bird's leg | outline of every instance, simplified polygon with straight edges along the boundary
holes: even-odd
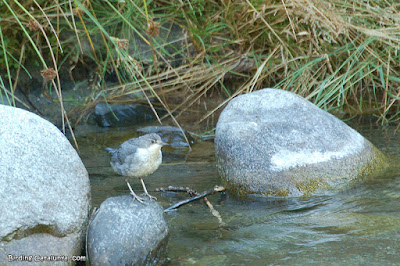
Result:
[[[137,200],[141,203],[143,204],[147,204],[143,201],[143,199],[136,195],[131,187],[129,183],[128,178],[125,179],[125,180],[131,193],[131,196],[132,194],[134,201],[135,199]]]
[[[140,177],[139,178],[141,182],[146,196],[147,196],[151,199],[157,200],[157,199],[156,197],[149,194],[144,183],[143,179]]]

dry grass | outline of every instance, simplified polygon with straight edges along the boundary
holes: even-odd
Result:
[[[7,9],[2,11],[9,14],[0,24],[4,38],[9,38],[18,26],[25,29],[23,35],[36,50],[38,56],[53,58],[51,67],[55,69],[63,57],[68,55],[78,61],[92,60],[97,66],[103,81],[86,100],[84,106],[78,106],[80,110],[89,111],[99,101],[116,102],[131,102],[144,101],[152,106],[151,98],[166,109],[177,124],[181,115],[211,91],[217,89],[224,98],[216,107],[205,111],[200,123],[235,96],[265,87],[276,87],[295,92],[308,98],[320,107],[330,111],[340,111],[349,114],[373,114],[385,121],[399,121],[399,79],[400,5],[394,1],[338,1],[307,0],[253,1],[248,0],[234,1],[153,1],[147,8],[142,1],[87,1],[48,3],[44,1],[25,1],[24,6],[35,6],[34,12],[26,13],[15,2]],[[131,56],[130,44],[133,32],[150,48],[152,56],[148,58]],[[172,41],[164,39],[159,36],[172,22],[183,29],[181,39]],[[2,40],[2,48],[18,69],[23,66],[17,58],[22,52],[7,45]],[[75,44],[78,49],[72,47],[72,43],[57,39],[61,30],[68,30],[76,36]],[[119,84],[108,87],[103,77],[111,72],[116,74]],[[177,65],[171,64],[171,46],[175,47],[174,53],[181,56],[181,63]],[[44,53],[42,49],[44,42],[53,51],[49,54]],[[84,51],[85,56],[64,51]],[[6,95],[14,95],[3,84]],[[54,83],[56,90],[61,92],[61,84]],[[35,21],[42,26],[35,31]],[[101,36],[100,43],[95,36]],[[62,107],[62,96],[59,99]]]

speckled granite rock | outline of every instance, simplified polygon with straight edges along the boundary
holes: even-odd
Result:
[[[293,93],[276,89],[265,89],[236,97],[226,107],[221,114],[216,128],[215,145],[218,168],[220,174],[228,187],[233,191],[242,195],[255,194],[286,196],[299,196],[315,192],[322,188],[338,188],[385,165],[385,156],[367,140],[357,132],[332,115],[322,110],[303,98]]]
[[[88,231],[87,244],[87,248],[91,265],[150,265],[163,262],[167,243],[168,226],[164,217],[163,209],[156,201],[145,198],[146,205],[133,200],[131,195],[123,196],[109,198],[102,203],[98,211],[90,223]]]
[[[65,137],[54,125],[36,115],[24,110],[0,104],[0,238],[0,265],[8,264],[8,255],[33,255],[44,256],[57,255],[70,257],[80,255],[90,207],[90,186],[88,174],[78,154]],[[73,263],[69,261],[58,261],[56,265],[69,265]],[[13,265],[25,264],[32,265],[30,261],[22,262],[17,260]],[[50,262],[44,261],[42,265],[54,265],[54,261]]]

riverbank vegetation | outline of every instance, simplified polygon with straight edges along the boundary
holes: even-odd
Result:
[[[165,108],[170,116],[179,121],[180,115],[211,95],[219,95],[218,101],[212,106],[204,105],[204,112],[197,122],[203,121],[226,104],[234,96],[266,87],[275,87],[291,91],[306,97],[320,107],[332,112],[345,114],[349,116],[371,114],[379,117],[382,122],[399,122],[400,72],[400,4],[395,1],[317,0],[277,0],[261,1],[239,0],[151,1],[127,0],[79,0],[71,1],[17,0],[9,1],[1,0],[0,45],[1,95],[14,105],[22,100],[15,97],[19,75],[23,72],[32,75],[27,64],[37,65],[48,89],[55,91],[65,118],[68,122],[68,114],[63,107],[63,85],[60,79],[60,72],[76,81],[81,73],[88,73],[92,80],[87,89],[87,96],[73,109],[80,114],[89,112],[99,102],[115,103],[130,102],[141,102]],[[77,115],[73,120],[79,122],[83,115]]]

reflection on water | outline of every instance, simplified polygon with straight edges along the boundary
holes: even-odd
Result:
[[[357,124],[353,122],[353,126],[380,149],[388,154],[395,163],[388,171],[354,186],[345,191],[327,193],[326,195],[303,198],[282,198],[250,199],[246,201],[238,201],[227,194],[210,196],[209,199],[222,217],[224,224],[220,224],[203,202],[195,202],[166,214],[170,229],[168,256],[172,265],[180,264],[217,265],[232,264],[236,265],[295,264],[344,264],[348,265],[373,264],[398,264],[400,260],[400,181],[399,166],[395,164],[400,152],[400,137],[391,127],[383,128],[370,123]],[[191,153],[187,149],[175,150],[169,147],[163,148],[164,159],[163,164],[155,173],[144,179],[151,195],[157,196],[159,202],[163,207],[167,207],[187,197],[183,194],[154,192],[156,187],[179,186],[187,186],[200,192],[211,188],[219,182],[215,166],[213,142],[202,142],[194,145]],[[108,146],[116,147],[125,140],[134,136],[133,129],[97,130],[91,133],[86,129],[81,132],[77,131],[82,158],[90,174],[92,190],[93,206],[99,206],[107,197],[128,194],[124,178],[115,174],[109,164],[109,156],[103,149]],[[138,180],[132,179],[131,183],[134,190],[140,194],[142,189]]]

